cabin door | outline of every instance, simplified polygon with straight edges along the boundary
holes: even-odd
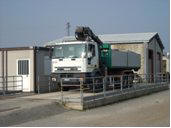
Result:
[[[30,60],[28,59],[20,59],[22,60],[17,60],[17,76],[22,76],[23,80],[22,85],[22,91],[25,92],[29,92],[30,90]],[[21,82],[21,77],[18,77],[18,87],[21,88],[20,86],[21,84],[20,80]]]

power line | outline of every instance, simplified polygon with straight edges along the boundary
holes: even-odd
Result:
[[[71,28],[70,22],[67,22],[66,26],[67,32],[67,36],[70,36],[70,26]]]

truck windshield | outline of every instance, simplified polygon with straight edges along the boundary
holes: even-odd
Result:
[[[55,46],[53,50],[53,54],[52,58],[80,58],[85,57],[85,55],[86,45],[84,44],[62,44],[64,45],[59,45]]]

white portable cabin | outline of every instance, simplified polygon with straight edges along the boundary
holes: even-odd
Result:
[[[51,72],[51,60],[49,57],[49,48],[41,47],[16,47],[12,48],[0,48],[0,78],[1,76],[0,83],[1,90],[4,83],[6,91],[13,90],[21,90],[21,88],[23,92],[37,92],[38,86],[37,88],[38,83],[38,79],[37,77],[41,75],[49,75]],[[18,81],[19,81],[20,77],[16,77],[18,76],[22,76],[23,78],[23,86],[14,87],[13,84],[16,86],[19,84],[21,85],[21,82],[16,83],[15,81]],[[48,88],[45,88],[45,92],[47,90],[48,92]],[[11,83],[10,81],[12,81],[14,80],[14,82]]]

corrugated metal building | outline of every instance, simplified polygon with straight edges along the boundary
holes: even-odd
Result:
[[[49,75],[49,74],[51,71],[51,61],[49,57],[49,50],[48,48],[40,47],[19,47],[15,48],[0,48],[0,74],[1,78],[5,78],[4,81],[6,89],[7,90],[12,90],[12,89],[10,84],[14,84],[9,82],[10,81],[11,81],[9,76],[22,76],[23,78],[23,92],[36,92],[37,90],[37,85],[38,81],[37,76],[42,75]],[[1,84],[0,86],[2,86],[2,82]],[[14,83],[16,81],[15,79]]]
[[[141,55],[141,67],[137,73],[142,74],[154,74],[161,73],[162,58],[163,52],[164,47],[158,33],[156,32],[152,32],[154,33],[137,33],[119,34],[111,34],[99,35],[99,38],[105,43],[109,43],[112,45],[112,49],[127,50],[135,52]],[[46,45],[54,45],[60,42],[68,40],[76,40],[74,36],[69,36],[71,37],[66,37],[56,40],[48,42]]]

